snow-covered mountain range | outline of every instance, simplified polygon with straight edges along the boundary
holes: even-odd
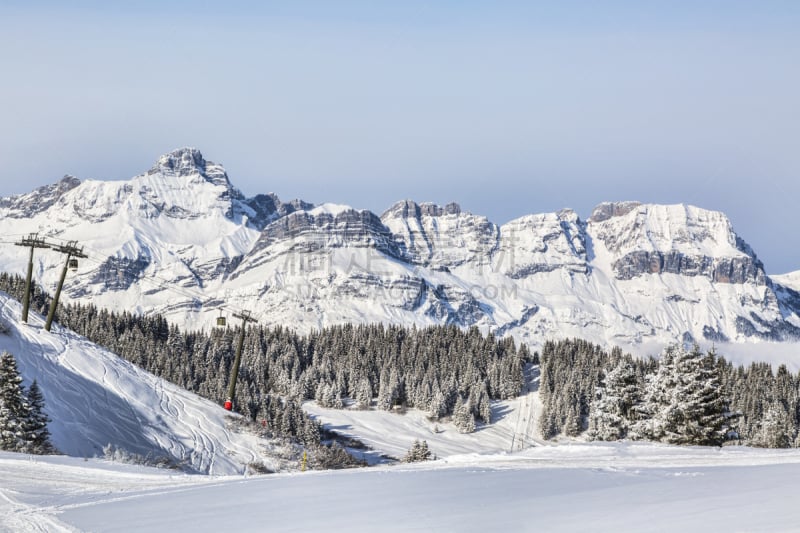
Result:
[[[287,325],[300,331],[343,322],[390,322],[419,325],[449,323],[515,337],[536,346],[548,339],[575,336],[607,344],[629,345],[683,341],[745,342],[800,339],[800,283],[798,273],[769,277],[753,250],[736,233],[725,214],[685,205],[651,205],[629,202],[599,204],[586,220],[571,210],[524,216],[500,226],[455,204],[441,205],[400,201],[381,214],[334,204],[313,205],[297,200],[283,203],[274,193],[247,198],[232,185],[222,166],[205,160],[198,150],[186,148],[161,156],[151,170],[128,181],[81,181],[71,176],[27,194],[0,199],[0,227],[5,243],[0,249],[0,269],[23,274],[29,251],[12,243],[33,232],[53,242],[77,240],[89,257],[67,279],[62,297],[68,301],[90,301],[101,307],[142,312],[158,311],[185,328],[209,327],[218,315],[249,309],[262,323]],[[34,276],[48,290],[54,289],[65,258],[51,250],[36,250]]]

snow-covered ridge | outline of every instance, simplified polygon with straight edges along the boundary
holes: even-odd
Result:
[[[197,149],[183,148],[162,156],[150,170],[128,181],[79,181],[71,177],[31,193],[0,200],[0,231],[12,236],[36,232],[49,239],[78,240],[89,256],[66,284],[63,298],[118,309],[162,313],[187,329],[211,325],[220,311],[257,310],[257,318],[265,323],[289,325],[302,331],[342,322],[391,322],[409,325],[448,324],[477,327],[538,345],[549,339],[576,335],[602,343],[640,346],[678,341],[720,342],[785,341],[800,337],[800,294],[794,277],[766,277],[763,265],[723,213],[682,204],[663,205],[622,202],[600,204],[586,221],[572,210],[523,216],[500,226],[453,203],[442,206],[405,200],[394,204],[381,215],[339,204],[312,205],[298,200],[285,203],[272,193],[246,198],[234,188],[222,166],[206,160]],[[63,259],[53,252],[37,251],[34,275],[47,290],[53,290]],[[0,268],[23,274],[28,251],[16,246],[0,247]]]
[[[596,209],[589,221],[589,230],[595,239],[602,242],[606,249],[612,256],[614,272],[619,279],[629,279],[647,273],[659,273],[663,272],[691,276],[701,275],[722,283],[742,283],[751,281],[757,284],[765,284],[766,280],[762,265],[748,245],[736,235],[729,220],[724,214],[686,205],[644,205],[633,202],[625,202],[618,204],[603,204]]]
[[[800,271],[796,271],[794,272],[788,273],[780,275],[771,275],[770,278],[774,281],[785,287],[787,287],[796,291],[800,291]]]
[[[589,222],[594,231],[594,235],[603,241],[609,250],[621,255],[634,251],[677,251],[714,257],[747,255],[737,245],[736,236],[728,218],[722,213],[683,204],[671,205],[648,205],[631,202],[625,202],[620,204],[602,204],[596,208]],[[612,215],[600,216],[610,210]]]
[[[70,175],[66,175],[58,182],[54,184],[41,187],[30,193],[0,199],[0,213],[3,217],[18,218],[28,218],[38,212],[48,209],[68,191],[80,185],[80,180]]]

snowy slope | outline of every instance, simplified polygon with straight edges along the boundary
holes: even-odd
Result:
[[[737,235],[725,214],[685,205],[657,205],[626,202],[600,204],[585,221],[572,210],[524,216],[501,226],[452,204],[442,206],[403,200],[380,215],[338,204],[311,205],[298,201],[284,203],[272,194],[245,198],[230,182],[222,166],[205,160],[196,149],[181,149],[162,156],[148,172],[124,182],[80,181],[71,177],[28,194],[0,200],[0,230],[6,237],[0,249],[0,268],[23,274],[28,250],[11,245],[22,236],[35,231],[52,241],[78,240],[89,256],[67,280],[63,298],[109,308],[162,313],[170,320],[190,329],[209,327],[219,314],[251,309],[262,323],[290,325],[300,331],[343,322],[391,322],[409,325],[454,324],[509,335],[537,347],[549,339],[575,336],[636,351],[670,342],[731,343],[791,342],[800,338],[800,294],[796,276],[768,277],[755,252]],[[33,274],[46,290],[53,291],[64,257],[49,250],[37,250]]]
[[[539,377],[539,366],[528,365],[525,371],[526,384],[521,395],[511,400],[491,402],[491,424],[479,424],[475,433],[462,434],[450,421],[431,421],[427,413],[414,409],[409,409],[403,414],[384,410],[332,409],[324,408],[312,401],[304,402],[303,409],[327,429],[344,436],[355,438],[368,446],[372,450],[363,457],[370,463],[377,457],[391,457],[401,461],[416,440],[426,441],[433,456],[442,459],[448,459],[465,454],[495,454],[516,452],[538,445],[552,446],[553,442],[541,439],[535,420],[541,411],[541,404],[538,397]]]
[[[616,443],[534,448],[517,455],[465,456],[445,462],[342,471],[250,477],[208,478],[201,476],[174,476],[162,471],[67,458],[33,458],[0,453],[0,491],[0,529],[18,532],[37,531],[142,531],[174,533],[204,531],[597,531],[796,531],[800,515],[796,500],[796,481],[800,473],[800,456],[796,450],[761,450],[741,448],[692,448]]]
[[[794,272],[788,273],[780,275],[771,275],[770,278],[774,281],[785,287],[787,287],[796,291],[800,291],[800,271],[796,271]]]
[[[460,433],[451,422],[430,421],[427,413],[410,408],[404,415],[378,410],[325,409],[314,402],[304,403],[304,410],[325,426],[339,434],[358,439],[378,454],[402,460],[415,440],[426,441],[432,454],[439,458],[450,458],[462,454],[493,454],[515,451],[544,442],[538,438],[533,419],[525,403],[532,400],[524,397],[513,400],[493,403],[493,424],[479,427],[476,432],[467,434]]]
[[[36,378],[44,394],[53,443],[64,454],[79,457],[103,456],[103,448],[107,445],[152,459],[166,457],[192,471],[220,475],[240,473],[252,462],[270,461],[261,451],[267,442],[252,435],[235,431],[229,427],[233,415],[214,404],[150,374],[79,336],[55,325],[50,333],[44,331],[42,317],[31,312],[28,325],[17,322],[21,312],[19,303],[0,293],[0,319],[9,329],[9,334],[0,334],[0,349],[14,354],[26,385]]]

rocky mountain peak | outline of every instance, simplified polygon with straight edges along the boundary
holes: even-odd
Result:
[[[381,215],[381,219],[390,218],[410,218],[431,217],[438,217],[446,215],[458,215],[462,213],[460,205],[454,202],[449,203],[442,207],[438,204],[427,202],[419,204],[411,200],[404,200],[394,204]]]
[[[56,190],[62,193],[72,189],[78,186],[81,182],[79,179],[72,175],[66,174],[56,185]]]
[[[227,174],[222,166],[206,160],[198,149],[189,147],[183,147],[161,156],[147,173],[147,175],[159,174],[166,177],[182,177],[194,175],[199,175],[212,184],[230,187],[230,183]]]
[[[381,215],[382,220],[384,217],[399,218],[419,218],[421,215],[420,206],[415,202],[411,200],[402,200],[394,204]]]
[[[595,207],[589,219],[590,222],[601,222],[614,217],[623,216],[642,205],[639,201],[623,201],[621,202],[604,202]]]

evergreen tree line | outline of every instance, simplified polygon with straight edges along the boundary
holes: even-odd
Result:
[[[575,436],[585,432],[593,440],[642,439],[678,444],[718,445],[729,440],[760,447],[795,447],[800,445],[800,374],[792,375],[783,364],[774,372],[769,364],[761,363],[735,367],[712,351],[703,354],[696,346],[691,349],[675,346],[668,347],[660,358],[635,359],[616,348],[608,352],[589,342],[576,339],[546,343],[542,350],[540,396],[544,407],[539,427],[547,439],[561,434]]]
[[[464,331],[454,326],[437,326],[419,329],[379,325],[345,325],[329,327],[302,337],[287,328],[255,326],[246,329],[242,360],[234,402],[238,410],[252,419],[266,422],[271,429],[309,443],[318,442],[320,429],[300,409],[301,401],[314,398],[326,407],[342,407],[349,398],[360,408],[376,407],[385,410],[407,406],[425,410],[434,418],[450,417],[462,431],[473,431],[476,421],[491,422],[490,400],[513,398],[519,394],[523,381],[522,368],[530,356],[526,346],[516,347],[513,340],[484,337],[477,328]],[[141,316],[98,309],[91,305],[72,304],[59,307],[56,315],[58,322],[152,373],[212,400],[219,401],[226,396],[239,328],[215,329],[209,332],[182,332],[159,315]],[[20,299],[24,290],[24,282],[20,277],[1,274],[0,287]],[[31,308],[45,310],[47,296],[36,288]]]
[[[316,439],[301,415],[300,404],[306,399],[316,399],[323,407],[340,408],[351,400],[357,407],[390,410],[397,407],[415,407],[426,411],[435,419],[451,416],[462,431],[473,431],[477,420],[489,423],[491,419],[490,400],[512,398],[519,394],[523,380],[522,369],[528,353],[526,348],[516,349],[513,340],[482,336],[476,328],[465,332],[454,326],[438,326],[421,329],[379,325],[345,325],[329,327],[302,337],[287,328],[256,326],[247,328],[234,401],[238,411],[256,420],[267,420],[271,426],[303,439]],[[59,314],[61,323],[143,368],[205,397],[219,401],[226,396],[239,328],[214,329],[210,332],[182,332],[158,315],[144,317],[100,310],[90,305],[69,305]]]
[[[26,391],[21,379],[14,356],[8,352],[2,352],[0,356],[0,450],[34,454],[51,454],[56,452],[50,441],[50,435],[47,425],[49,420],[44,411],[44,397],[35,379]]]

